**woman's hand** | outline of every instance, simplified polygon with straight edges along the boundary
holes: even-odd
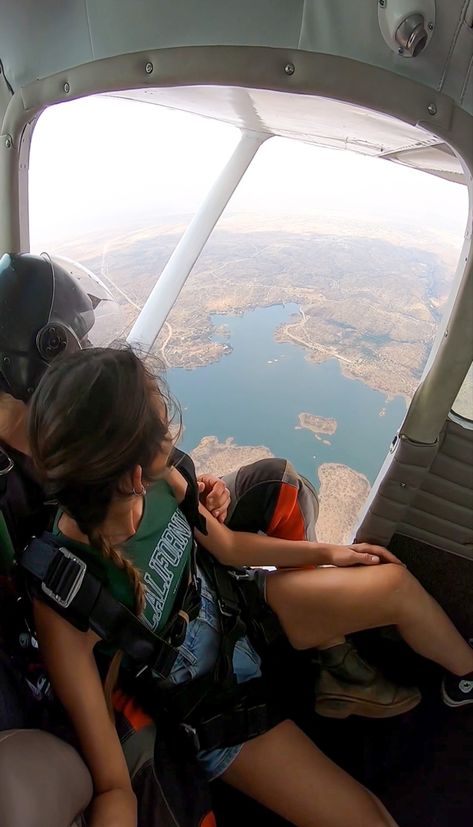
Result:
[[[357,565],[377,565],[381,563],[391,563],[404,565],[397,557],[384,547],[367,543],[356,543],[347,546],[327,545],[328,555],[327,563],[336,566],[341,567]]]
[[[225,521],[230,503],[230,493],[223,480],[213,475],[207,474],[203,474],[198,477],[198,483],[199,497],[201,502],[212,515],[221,523]]]

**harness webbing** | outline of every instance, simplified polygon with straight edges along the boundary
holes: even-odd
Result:
[[[27,576],[27,584],[37,598],[45,602],[82,632],[91,629],[97,633],[103,641],[123,650],[134,662],[138,668],[133,667],[133,671],[141,675],[145,670],[162,679],[168,677],[186,634],[188,623],[197,617],[200,606],[200,595],[195,573],[195,554],[191,555],[191,563],[184,572],[176,596],[171,617],[160,634],[153,632],[109,591],[96,576],[91,573],[74,548],[68,549],[66,541],[49,532],[44,532],[40,538],[34,538],[18,558],[19,566]],[[188,491],[181,507],[191,527],[195,525],[205,533],[205,520],[200,517],[198,510],[197,484],[192,460],[183,453],[175,449],[173,458],[188,482]]]
[[[3,512],[0,510],[0,574],[8,574],[14,562],[14,548],[5,518]]]
[[[263,676],[238,684],[233,665],[235,643],[246,634],[254,641],[257,649],[261,653],[280,637],[281,629],[275,616],[263,600],[257,584],[245,569],[235,570],[224,567],[203,549],[198,548],[198,565],[216,594],[219,611],[220,635],[220,648],[214,667],[210,672],[187,683],[164,687],[154,680],[149,672],[138,678],[122,673],[122,688],[135,696],[148,714],[164,729],[173,730],[183,743],[195,751],[215,749],[239,744],[264,733],[285,717],[280,703],[275,700]]]
[[[5,575],[9,574],[13,564],[15,551],[9,528],[2,509],[0,507],[0,574]],[[0,498],[3,498],[7,489],[8,481],[8,476],[14,465],[8,453],[0,446]]]
[[[186,633],[187,621],[182,614],[176,614],[161,635],[157,635],[147,628],[132,612],[116,599],[112,595],[95,576],[90,573],[83,561],[58,542],[55,535],[45,532],[41,538],[34,538],[19,558],[20,566],[30,575],[29,582],[33,584],[33,593],[48,604],[81,631],[92,629],[105,641],[121,649],[139,665],[148,667],[161,677],[168,677]],[[193,579],[185,589],[180,608],[191,620],[197,616],[200,602]]]

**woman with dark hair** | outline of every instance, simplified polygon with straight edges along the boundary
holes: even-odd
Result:
[[[96,349],[66,357],[51,367],[33,398],[30,416],[30,439],[33,457],[46,489],[61,505],[56,525],[57,538],[86,562],[118,600],[133,610],[156,633],[166,623],[193,544],[192,533],[178,506],[187,496],[188,480],[168,462],[173,442],[169,434],[170,402],[159,383],[131,351]],[[387,549],[366,544],[341,546],[305,541],[291,541],[229,530],[201,507],[207,526],[195,531],[197,542],[224,566],[285,566],[285,570],[258,572],[262,592],[293,647],[307,650],[329,639],[364,629],[393,624],[414,650],[442,665],[449,673],[443,685],[447,703],[456,686],[472,680],[473,652],[435,601]],[[300,827],[393,827],[394,821],[375,797],[321,753],[294,723],[286,719],[261,735],[240,745],[199,752],[198,759],[208,779],[220,777]],[[96,785],[91,826],[131,827],[136,824],[135,803],[118,737],[110,713],[112,692],[120,665],[120,653],[115,654],[103,689],[94,656],[98,635],[77,630],[45,604],[35,599],[36,626],[52,681],[74,724]],[[217,599],[206,573],[201,571],[201,606],[198,617],[189,623],[185,639],[171,673],[171,681],[179,685],[211,671],[218,655],[220,640]],[[259,657],[247,636],[235,644],[233,664],[237,679],[243,683],[259,675]],[[169,555],[163,576],[163,554]],[[356,566],[349,574],[345,567]]]

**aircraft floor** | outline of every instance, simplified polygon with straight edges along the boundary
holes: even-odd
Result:
[[[353,717],[343,721],[325,719],[311,714],[313,673],[306,663],[299,661],[284,672],[291,674],[292,689],[299,713],[298,721],[321,749],[379,796],[401,827],[469,827],[473,822],[473,708],[451,709],[443,704],[440,697],[441,670],[414,654],[388,630],[381,632],[369,632],[356,636],[359,649],[394,679],[419,686],[423,695],[422,703],[409,713],[392,719],[372,720]],[[245,797],[217,782],[213,785],[218,827],[240,827],[244,823],[253,827],[281,827],[288,823],[274,816]],[[463,593],[465,589],[465,575],[472,577],[473,565],[467,561],[454,559],[450,557],[444,561],[449,568],[449,604],[457,587]],[[466,635],[473,627],[468,616],[473,609],[470,590],[468,606],[455,604],[459,617],[455,619]],[[438,577],[434,588],[429,584],[430,590],[438,592],[446,588],[446,581]],[[440,552],[430,559],[429,571],[439,568]],[[300,711],[304,705],[306,712],[301,718]]]
[[[441,674],[439,670],[403,652],[404,668],[397,673],[407,671],[411,682],[415,672],[424,700],[415,710],[393,719],[372,720],[353,717],[343,721],[325,719],[309,715],[300,724],[323,751],[380,797],[401,827],[471,827],[473,816],[472,784],[473,780],[473,708],[451,709],[442,704],[439,693]],[[261,827],[277,827],[288,824],[218,781],[213,785],[218,827],[239,827],[243,824]],[[393,672],[393,659],[386,671]],[[392,644],[388,649],[400,649],[399,645]],[[364,648],[371,648],[365,640]]]

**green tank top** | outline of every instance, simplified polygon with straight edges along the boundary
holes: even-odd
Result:
[[[141,619],[153,632],[161,631],[169,619],[180,583],[190,559],[193,543],[193,536],[190,526],[179,508],[172,489],[166,481],[158,481],[149,488],[144,499],[143,515],[136,534],[123,545],[123,551],[140,570],[145,587],[146,602]],[[55,519],[54,532],[67,548],[74,551],[87,565],[90,572],[108,588],[116,599],[132,610],[135,602],[133,587],[125,572],[103,557],[100,552],[87,545],[67,538],[58,530],[60,511]]]

